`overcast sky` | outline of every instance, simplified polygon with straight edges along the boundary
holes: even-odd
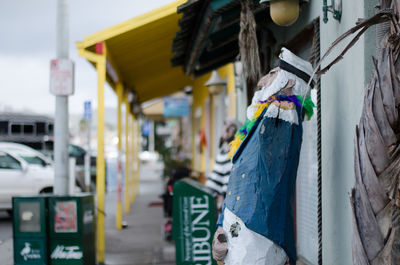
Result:
[[[54,106],[55,98],[49,92],[49,60],[55,58],[56,50],[56,0],[0,0],[0,111],[11,107],[13,111],[27,111],[45,114],[54,115]],[[91,100],[96,107],[97,93],[97,78],[95,69],[85,60],[78,56],[75,41],[81,41],[86,36],[108,27],[174,1],[172,0],[69,0],[70,6],[70,57],[75,63],[75,94],[70,97],[69,108],[71,114],[78,114],[83,112],[83,101]],[[107,84],[106,89],[106,107],[116,107],[116,97]]]

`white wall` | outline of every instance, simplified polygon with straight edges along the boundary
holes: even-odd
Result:
[[[369,81],[372,70],[371,56],[375,54],[375,31],[371,27],[353,48],[345,55],[344,59],[330,69],[328,73],[322,76],[321,85],[322,99],[321,103],[322,119],[322,171],[323,243],[323,265],[352,265],[351,240],[352,231],[349,193],[354,184],[353,143],[355,128],[359,121],[361,114],[365,84]],[[326,24],[322,21],[322,1],[311,0],[309,4],[304,5],[297,23],[289,27],[279,27],[272,24],[270,28],[273,32],[278,44],[287,42],[314,19],[320,16],[320,27],[321,57],[336,38],[356,24],[358,18],[370,17],[374,12],[373,8],[376,4],[376,0],[370,1],[364,0],[350,1],[342,0],[343,12],[341,21],[333,20],[332,13],[328,14],[329,20]],[[332,60],[333,56],[338,54],[349,41],[344,41],[323,64],[323,66]]]
[[[375,39],[367,35],[366,39],[362,38],[346,55],[343,60],[336,65],[326,74],[321,78],[322,92],[322,172],[323,180],[322,184],[323,216],[323,260],[326,265],[342,264],[343,265],[352,264],[351,243],[352,228],[351,223],[351,210],[349,198],[349,193],[354,184],[353,142],[355,133],[355,127],[359,122],[362,108],[365,83],[370,75],[370,67],[366,64],[371,64],[371,54],[374,50],[369,43],[375,44]],[[343,15],[340,24],[331,17],[327,24],[321,23],[321,52],[324,53],[336,38],[355,24],[358,18],[366,17],[364,5],[364,1],[343,1]],[[337,47],[336,51],[341,51],[347,41]],[[331,57],[322,66],[330,62]]]

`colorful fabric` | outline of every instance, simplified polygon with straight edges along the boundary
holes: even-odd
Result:
[[[256,121],[254,127],[250,130],[232,159],[233,165],[228,185],[227,194],[217,225],[224,227],[226,208],[240,219],[248,229],[267,238],[282,248],[289,257],[291,265],[296,265],[296,254],[293,211],[296,180],[302,137],[302,119],[304,115],[300,107],[296,106],[296,110],[299,117],[299,124],[287,122],[283,120],[265,116],[268,109],[265,109]],[[230,231],[223,230],[227,235]]]
[[[311,119],[313,113],[313,109],[315,106],[310,96],[306,97],[305,100],[302,96],[296,95],[275,95],[277,96],[272,96],[266,100],[262,101],[255,105],[257,109],[254,114],[253,118],[246,121],[243,127],[242,127],[236,132],[234,140],[230,144],[230,150],[228,156],[231,160],[243,140],[254,125],[256,120],[260,116],[264,109],[268,108],[272,102],[278,102],[283,102],[281,101],[292,102],[303,110],[307,120]]]

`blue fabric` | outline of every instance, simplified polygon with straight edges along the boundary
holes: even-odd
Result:
[[[266,237],[284,249],[290,260],[290,264],[295,265],[296,259],[296,250],[294,236],[294,210],[293,206],[295,191],[297,170],[302,139],[302,118],[299,117],[299,125],[289,123],[277,118],[264,117],[265,109],[234,155],[232,169],[222,213],[219,217],[217,225],[221,226],[223,222],[223,212],[226,207],[241,219],[248,228]],[[297,108],[297,114],[301,109]]]

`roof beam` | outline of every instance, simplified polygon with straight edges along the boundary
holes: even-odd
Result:
[[[87,48],[94,45],[99,42],[107,40],[124,33],[135,29],[143,26],[152,22],[163,18],[170,15],[175,15],[177,11],[176,6],[184,3],[187,0],[178,0],[169,4],[144,14],[133,18],[124,22],[103,30],[91,35],[85,37],[81,44],[83,46]]]

